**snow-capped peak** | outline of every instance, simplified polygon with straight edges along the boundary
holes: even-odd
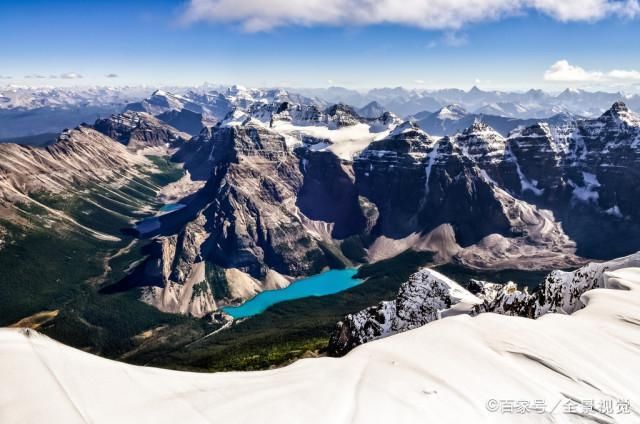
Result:
[[[506,143],[506,139],[491,127],[477,118],[472,125],[455,138],[455,142],[461,149],[464,155],[476,159],[483,157],[490,157],[497,160],[505,155]]]
[[[159,90],[155,90],[152,94],[152,96],[156,96],[165,97],[169,96],[169,93],[161,89],[157,89]]]
[[[468,112],[461,106],[454,104],[443,107],[437,113],[438,118],[442,120],[458,120],[463,118]]]
[[[237,94],[243,92],[247,92],[248,90],[245,86],[239,85],[231,85],[233,86],[229,87],[228,92],[231,94]]]
[[[397,125],[393,131],[392,130],[388,137],[395,137],[412,131],[425,132],[419,128],[413,121],[406,121],[398,125]]]
[[[495,135],[501,138],[503,138],[499,133],[490,126],[482,121],[481,119],[476,118],[472,124],[472,125],[463,131],[463,135]]]
[[[640,117],[636,114],[628,109],[625,103],[620,101],[614,103],[610,109],[603,114],[600,118],[601,120],[606,121],[612,120],[616,123],[623,123],[629,126],[640,126]]]

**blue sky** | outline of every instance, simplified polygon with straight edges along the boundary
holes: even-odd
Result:
[[[315,7],[334,2],[347,10],[324,15],[320,9],[307,10],[307,3],[293,0],[293,9],[279,0],[270,5],[256,0],[234,0],[239,7],[225,5],[226,0],[52,1],[3,1],[0,6],[0,84],[59,85],[107,84],[112,85],[192,85],[204,82],[256,86],[322,87],[336,85],[357,88],[392,86],[431,88],[453,87],[468,88],[475,84],[482,88],[517,89],[540,88],[557,91],[568,86],[595,89],[635,91],[640,83],[640,28],[636,1],[624,0],[625,10],[613,9],[594,10],[592,15],[582,16],[584,7],[554,9],[531,7],[497,12],[491,7],[479,14],[466,7],[465,0],[411,0],[397,5],[433,3],[442,10],[454,3],[453,14],[433,15],[433,8],[411,13],[389,9],[363,14],[357,8],[364,0],[333,0],[318,3]],[[621,2],[605,0],[582,0],[598,7]],[[498,0],[503,2],[508,9],[514,1]]]

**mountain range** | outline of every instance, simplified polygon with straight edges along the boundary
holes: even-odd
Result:
[[[559,115],[566,115],[592,118],[601,115],[614,101],[623,101],[633,109],[640,109],[640,96],[569,89],[557,94],[534,90],[519,92],[486,91],[475,87],[468,91],[456,89],[427,90],[421,89],[387,88],[359,91],[336,87],[317,89],[250,89],[240,86],[211,86],[206,84],[198,87],[167,87],[157,90],[147,87],[104,87],[70,88],[49,87],[37,88],[10,86],[0,89],[0,140],[11,141],[17,138],[56,132],[128,109],[135,111],[144,111],[157,115],[165,112],[170,113],[166,118],[178,128],[194,135],[198,132],[197,117],[190,113],[200,114],[205,125],[211,125],[223,118],[234,106],[244,108],[256,100],[267,102],[289,100],[295,103],[312,103],[324,107],[338,103],[349,104],[358,109],[362,117],[372,117],[382,111],[389,111],[403,118],[435,112],[452,105],[465,109],[468,114],[521,119],[547,119]],[[500,133],[505,130],[498,124],[492,123]],[[30,143],[23,138],[20,143]]]
[[[434,312],[456,307],[461,294],[483,300],[472,313],[509,311],[528,317],[550,305],[548,299],[577,299],[584,290],[566,286],[565,279],[545,280],[539,274],[554,269],[577,269],[589,261],[609,260],[640,250],[638,167],[640,159],[640,119],[624,102],[616,102],[594,119],[564,113],[548,119],[522,119],[472,113],[455,104],[405,119],[376,103],[360,108],[342,103],[333,104],[280,90],[259,90],[231,87],[218,95],[160,91],[145,99],[124,104],[121,110],[59,133],[41,146],[0,144],[0,272],[9,282],[0,301],[2,325],[27,325],[73,346],[114,358],[174,367],[180,362],[199,370],[210,368],[214,349],[218,359],[213,366],[238,360],[226,370],[253,364],[256,348],[285,338],[300,354],[287,353],[285,358],[300,357],[312,342],[322,350],[334,331],[329,351],[337,355],[366,340],[387,334],[365,323],[366,338],[348,316],[389,323],[395,293],[412,305],[430,297],[420,316],[402,322],[422,324],[440,316]],[[262,318],[234,319],[224,311],[267,291],[286,288],[293,282],[329,269],[358,268],[364,282],[338,295],[282,303]],[[460,288],[448,289],[429,283],[426,292],[410,281],[432,282],[430,270],[408,276],[423,267],[453,266],[443,276],[453,281],[462,273]],[[538,291],[526,292],[493,277],[504,273],[534,281]],[[343,330],[333,330],[334,324],[344,316]],[[247,357],[230,353],[225,347],[246,352]],[[255,366],[285,363],[287,358]]]

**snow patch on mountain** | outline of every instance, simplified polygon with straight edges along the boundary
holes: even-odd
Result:
[[[333,129],[327,126],[311,125],[301,126],[285,121],[278,121],[273,123],[272,128],[279,133],[283,134],[288,139],[288,145],[302,145],[305,137],[311,137],[318,140],[326,140],[326,142],[314,148],[314,150],[324,151],[325,150],[332,152],[341,159],[351,161],[355,155],[365,149],[373,141],[383,139],[389,135],[390,130],[371,132],[371,125],[363,123]]]
[[[595,174],[587,172],[582,172],[583,180],[584,185],[579,185],[570,180],[569,179],[569,184],[573,186],[573,195],[574,199],[587,203],[592,202],[597,203],[599,196],[597,189],[601,186]]]
[[[451,120],[453,121],[461,119],[467,114],[467,111],[459,105],[450,105],[444,107],[437,111],[437,115],[440,120]]]

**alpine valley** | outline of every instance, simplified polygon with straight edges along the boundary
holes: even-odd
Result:
[[[0,148],[0,325],[32,328],[72,347],[131,363],[192,370],[260,369],[283,365],[304,356],[341,355],[364,343],[453,315],[491,312],[535,319],[549,312],[573,313],[584,306],[581,296],[589,290],[605,286],[605,272],[639,265],[640,211],[640,119],[627,104],[638,105],[638,97],[570,90],[556,96],[533,90],[523,93],[446,90],[425,92],[390,89],[362,93],[336,89],[313,90],[253,89],[236,86],[162,89],[144,98],[139,89],[43,90],[12,88],[0,92],[0,133],[9,137]],[[231,309],[265,292],[277,291],[329,270],[347,270],[357,280],[322,296],[302,295],[273,305],[256,315],[234,319]],[[44,122],[32,133],[2,132],[2,120],[17,112],[36,123],[43,113],[55,122]]]

